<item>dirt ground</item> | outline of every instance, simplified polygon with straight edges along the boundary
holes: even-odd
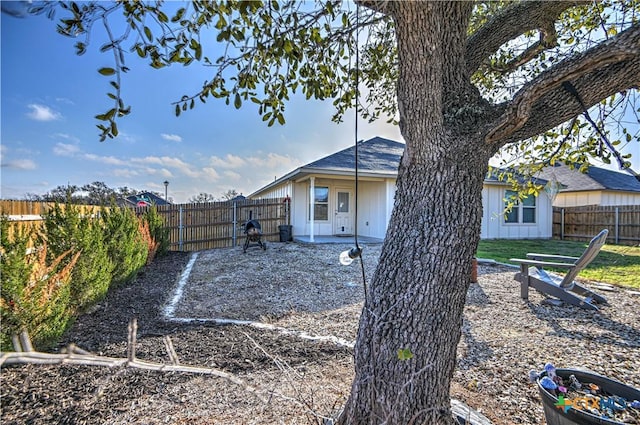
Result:
[[[1,419],[2,424],[272,424],[322,423],[322,419],[335,414],[346,400],[353,374],[352,350],[362,298],[362,279],[358,267],[338,267],[336,254],[350,246],[318,246],[274,243],[265,251],[251,249],[243,255],[240,248],[202,251],[194,261],[191,254],[175,253],[159,258],[130,284],[116,289],[90,312],[78,319],[59,347],[72,343],[93,353],[126,358],[128,319],[138,318],[138,359],[169,363],[162,337],[170,336],[181,364],[216,368],[234,374],[245,382],[246,388],[212,376],[118,368],[114,369],[84,366],[14,366],[2,368]],[[518,300],[510,269],[492,266],[479,268],[480,282],[470,287],[452,395],[487,416],[495,425],[544,423],[543,409],[535,387],[526,381],[527,370],[541,366],[551,358],[567,366],[580,355],[585,366],[633,385],[640,385],[640,342],[638,298],[619,290],[609,296],[617,306],[616,313],[588,313],[572,307],[545,306],[534,293],[528,304]],[[365,247],[364,259],[369,281],[380,247]],[[246,387],[257,387],[270,396],[266,401],[259,399]],[[183,282],[182,293],[177,301],[176,290]],[[191,261],[188,280],[183,276]],[[215,319],[233,319],[222,324]],[[540,338],[550,347],[541,347]]]

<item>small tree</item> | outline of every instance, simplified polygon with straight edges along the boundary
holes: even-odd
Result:
[[[74,255],[68,250],[52,260],[47,260],[47,247],[46,243],[28,254],[27,248],[32,238],[31,233],[17,232],[12,239],[7,238],[8,222],[3,216],[0,221],[2,244],[0,255],[0,314],[2,322],[2,330],[0,334],[0,346],[2,350],[11,350],[11,336],[24,330],[28,331],[35,346],[43,349],[58,339],[66,329],[72,317],[70,309],[71,297],[70,283],[71,279],[71,272],[79,257],[79,252]]]
[[[105,242],[108,256],[115,266],[113,270],[111,285],[116,285],[128,281],[134,277],[140,268],[147,264],[147,258],[151,257],[144,236],[139,227],[139,220],[132,209],[124,207],[118,207],[114,204],[108,209],[102,209],[101,214],[104,221],[105,231]]]
[[[189,198],[188,202],[193,203],[200,203],[215,202],[216,200],[215,196],[211,194],[203,192],[202,192],[197,195],[193,196]]]
[[[74,308],[80,311],[103,298],[106,294],[111,281],[114,265],[108,256],[108,252],[102,219],[83,214],[79,206],[67,202],[63,205],[56,203],[44,218],[44,232],[38,236],[38,245],[48,244],[47,260],[52,261],[68,251],[82,254],[73,269],[71,279],[71,298]]]
[[[222,200],[224,201],[228,201],[233,199],[237,197],[240,194],[234,189],[230,189],[228,190],[222,194]]]
[[[144,237],[149,248],[149,257],[147,261],[149,264],[156,255],[162,255],[168,252],[170,245],[169,229],[165,225],[162,217],[158,214],[156,205],[148,207],[142,218],[146,224],[143,223],[142,229],[142,234],[144,235],[148,234],[150,238]]]

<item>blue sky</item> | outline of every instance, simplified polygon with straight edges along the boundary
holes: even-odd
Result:
[[[21,19],[1,13],[1,199],[21,199],[28,193],[42,194],[60,185],[80,185],[100,181],[113,188],[124,186],[164,193],[164,180],[169,181],[168,195],[175,202],[185,202],[191,197],[203,192],[219,197],[230,188],[248,194],[297,167],[352,145],[354,141],[353,114],[345,116],[345,122],[339,125],[330,121],[334,110],[330,102],[307,101],[298,94],[287,106],[287,125],[267,127],[251,103],[239,110],[212,99],[177,118],[171,103],[183,95],[197,92],[203,81],[210,78],[209,70],[196,64],[155,70],[133,56],[127,58],[128,71],[122,83],[125,102],[132,107],[132,114],[118,122],[120,137],[100,142],[94,116],[107,110],[111,106],[106,95],[109,79],[98,74],[96,69],[112,65],[110,53],[98,53],[101,40],[97,34],[85,55],[77,56],[73,47],[75,40],[56,34],[54,21],[38,16]],[[358,139],[380,136],[402,141],[398,128],[380,121],[370,125],[360,120]],[[636,143],[633,161],[635,171],[640,169],[640,144]]]
[[[42,194],[60,185],[82,185],[100,180],[113,188],[124,186],[164,193],[164,180],[169,181],[168,194],[175,202],[185,202],[202,191],[218,197],[231,188],[247,195],[297,167],[354,144],[353,113],[340,126],[330,121],[334,110],[330,102],[307,101],[298,95],[287,105],[286,125],[267,127],[252,104],[248,103],[239,110],[212,99],[177,117],[171,103],[185,94],[194,94],[209,76],[208,70],[196,64],[186,67],[178,66],[155,71],[133,56],[127,58],[128,71],[122,84],[125,102],[132,107],[132,114],[118,122],[119,137],[100,142],[94,116],[107,110],[110,104],[106,95],[109,79],[98,74],[98,67],[112,66],[110,55],[97,52],[100,42],[94,39],[86,54],[77,56],[73,47],[75,40],[56,34],[54,22],[43,16],[17,18],[1,13],[1,125],[2,180],[1,195],[3,199],[22,199],[26,193]],[[359,121],[359,140],[380,136],[402,141],[397,127],[380,122],[372,125]]]

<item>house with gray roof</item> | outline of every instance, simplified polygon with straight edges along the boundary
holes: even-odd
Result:
[[[572,167],[562,163],[557,163],[544,169],[539,173],[540,177],[549,181],[556,181],[563,184],[555,200],[553,205],[557,207],[569,207],[593,205],[606,206],[640,205],[640,182],[633,175],[593,166],[589,166],[584,173],[579,170],[579,166]]]
[[[350,236],[355,232],[355,145],[297,168],[249,195],[249,199],[290,198],[290,211],[293,236],[313,242],[316,236]],[[385,236],[394,203],[398,166],[405,147],[404,143],[378,137],[358,142],[358,185],[357,226],[358,236],[381,241]],[[483,215],[481,237],[486,239],[505,238],[552,238],[552,208],[550,200],[543,192],[538,196],[530,196],[514,207],[510,213],[505,214],[505,199],[511,195],[510,186],[489,174],[483,187]]]

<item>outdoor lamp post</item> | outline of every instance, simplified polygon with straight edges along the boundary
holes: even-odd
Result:
[[[165,201],[169,202],[168,201],[168,199],[167,192],[169,183],[166,179],[163,183],[165,187]]]

